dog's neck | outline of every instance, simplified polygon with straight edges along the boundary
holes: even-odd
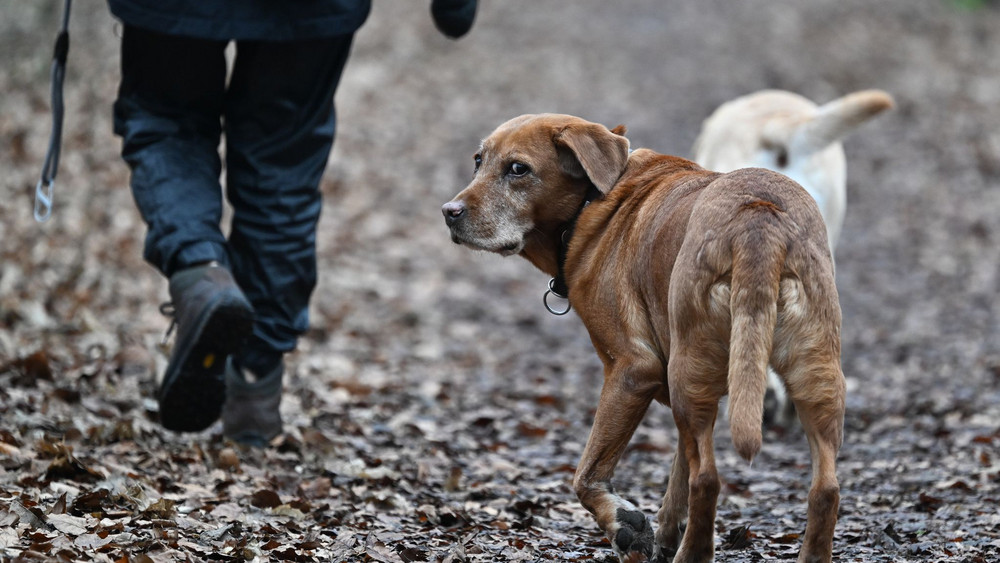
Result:
[[[589,204],[603,195],[592,183],[588,188],[581,206],[570,220],[566,222],[561,230],[560,239],[558,243],[557,260],[557,272],[551,281],[549,286],[551,291],[558,296],[568,300],[569,294],[569,288],[565,279],[565,264],[568,247],[574,232],[577,220],[582,212]]]
[[[559,297],[567,300],[569,296],[569,288],[566,281],[564,268],[568,247],[578,219],[583,210],[593,201],[601,198],[603,194],[591,183],[588,188],[581,203],[573,215],[567,220],[558,225],[553,229],[540,231],[534,244],[527,245],[521,254],[538,268],[549,275],[553,276],[549,283],[549,291]]]

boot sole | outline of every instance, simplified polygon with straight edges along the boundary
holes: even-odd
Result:
[[[196,432],[206,429],[219,418],[226,395],[224,376],[226,361],[229,356],[237,351],[252,331],[253,314],[249,304],[240,294],[221,295],[218,301],[205,309],[198,321],[198,325],[187,343],[178,342],[176,356],[171,358],[158,394],[161,425],[169,430],[181,432]]]

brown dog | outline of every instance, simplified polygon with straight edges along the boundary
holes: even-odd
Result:
[[[622,125],[613,130],[572,116],[547,114],[520,116],[500,126],[480,146],[474,181],[442,209],[454,241],[476,249],[523,256],[555,280],[549,286],[568,298],[580,316],[605,367],[605,380],[591,433],[574,478],[576,494],[607,535],[622,561],[649,557],[680,562],[713,560],[716,505],[720,485],[713,454],[713,428],[721,396],[729,392],[731,436],[739,454],[750,461],[761,447],[762,406],[769,363],[781,375],[798,410],[811,449],[813,474],[808,500],[808,522],[799,561],[830,561],[840,495],[834,461],[842,440],[845,388],[840,362],[840,312],[826,230],[816,204],[802,188],[784,176],[761,169],[746,169],[726,174],[709,172],[690,161],[642,149],[631,152]],[[653,398],[672,407],[679,434],[679,443],[655,535],[639,509],[613,492],[610,481],[615,467]]]

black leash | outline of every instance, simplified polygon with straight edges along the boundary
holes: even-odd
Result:
[[[566,224],[561,234],[557,257],[558,272],[556,277],[550,279],[547,290],[543,296],[543,304],[550,313],[561,316],[567,314],[571,309],[569,302],[564,310],[558,310],[549,305],[548,298],[550,294],[568,301],[569,297],[569,289],[565,277],[564,268],[569,242],[573,235],[578,218],[584,209],[593,201],[600,198],[602,194],[595,186],[591,185],[588,190],[579,210]]]
[[[63,92],[63,83],[69,46],[69,33],[68,29],[71,4],[71,0],[65,0],[61,30],[56,39],[51,72],[51,105],[53,116],[50,140],[40,178],[35,190],[34,213],[35,220],[40,223],[47,221],[51,217],[53,202],[53,189],[58,167],[61,145],[63,119],[64,115]]]

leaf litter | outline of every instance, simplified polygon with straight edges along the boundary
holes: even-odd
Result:
[[[3,3],[2,44],[14,63],[0,68],[0,136],[13,150],[0,153],[3,194],[18,205],[0,207],[0,555],[3,561],[93,560],[98,561],[612,561],[610,546],[576,499],[570,483],[599,394],[601,367],[578,320],[549,318],[537,299],[544,280],[526,265],[452,249],[435,210],[467,180],[455,162],[508,114],[540,104],[603,119],[613,98],[658,113],[625,115],[636,142],[681,154],[712,107],[744,91],[775,84],[829,99],[842,88],[885,87],[901,101],[897,113],[847,140],[852,202],[838,259],[850,404],[838,472],[843,493],[834,554],[839,561],[994,561],[1000,559],[1000,273],[997,183],[998,80],[995,7],[956,13],[945,3],[834,1],[786,2],[798,17],[774,22],[749,4],[732,16],[678,6],[663,30],[636,23],[661,17],[662,5],[652,0],[633,3],[634,14],[588,0],[552,12],[522,1],[484,7],[474,35],[455,45],[439,42],[420,7],[379,3],[359,39],[337,103],[347,109],[324,190],[324,222],[319,236],[321,279],[314,300],[312,329],[290,360],[283,409],[287,433],[265,450],[244,450],[223,441],[218,424],[198,435],[173,435],[157,425],[156,377],[167,361],[156,303],[166,294],[164,281],[141,261],[142,231],[108,117],[117,82],[117,39],[105,5],[77,6],[66,98],[70,108],[55,219],[39,228],[25,210],[45,144],[39,124],[47,119],[48,30],[55,30],[56,3]],[[809,477],[808,447],[796,429],[772,430],[751,468],[732,452],[723,420],[716,440],[723,483],[717,522],[718,561],[793,559],[801,542]],[[615,487],[652,517],[660,502],[676,441],[670,412],[654,405],[617,470]],[[497,83],[480,71],[492,59],[489,43],[508,44],[509,58],[526,66],[598,45],[628,77],[629,91],[610,90],[582,64],[557,64],[547,85]],[[755,59],[737,61],[697,31],[725,21],[741,22],[725,29]],[[565,20],[628,26],[629,34],[591,33],[583,44],[566,30]],[[645,82],[652,67],[683,76],[685,61],[697,62],[695,78]],[[656,48],[635,51],[616,41],[630,36]],[[594,85],[586,98],[578,97],[581,82]],[[771,25],[792,25],[784,34],[770,34]]]

